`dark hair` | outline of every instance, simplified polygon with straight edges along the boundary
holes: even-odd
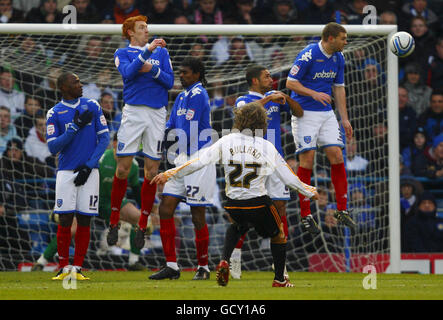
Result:
[[[341,25],[335,22],[330,22],[323,28],[322,33],[322,37],[321,35],[322,40],[327,41],[330,35],[331,36],[335,38],[340,34],[338,33],[347,33],[345,28]]]
[[[57,79],[57,87],[61,92],[61,87],[64,85],[67,80],[69,76],[74,75],[74,73],[69,71],[65,71],[67,72],[63,72]]]
[[[265,67],[258,65],[253,65],[249,67],[248,66],[246,73],[246,80],[249,86],[251,87],[253,78],[259,78],[262,71],[267,69]]]
[[[207,85],[207,81],[205,77],[205,68],[204,64],[200,59],[193,57],[187,57],[182,61],[181,66],[184,67],[189,67],[192,71],[194,73],[200,73],[199,80],[200,82],[201,80],[202,85],[205,86]]]

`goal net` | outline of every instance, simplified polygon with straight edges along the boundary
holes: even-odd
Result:
[[[40,116],[60,100],[55,80],[62,71],[69,70],[78,74],[83,84],[83,96],[100,101],[112,134],[118,129],[122,105],[122,80],[114,65],[113,54],[116,49],[128,45],[120,34],[120,26],[84,26],[67,30],[54,26],[40,27],[28,25],[13,25],[0,30],[0,57],[1,75],[0,105],[6,106],[1,111],[1,146],[4,152],[1,159],[1,185],[4,213],[0,215],[0,270],[28,269],[46,251],[45,257],[50,263],[45,270],[54,270],[57,260],[56,252],[52,249],[57,226],[52,211],[55,200],[54,192],[56,161],[50,155],[44,140],[44,119]],[[356,138],[348,142],[344,151],[349,185],[348,204],[354,219],[358,224],[358,231],[354,234],[336,222],[332,215],[335,208],[335,198],[330,179],[330,166],[322,150],[318,150],[311,183],[320,188],[320,200],[312,205],[312,212],[323,232],[314,238],[301,227],[298,194],[292,191],[287,207],[289,231],[287,255],[287,266],[290,271],[346,271],[361,272],[365,265],[374,264],[378,271],[385,271],[392,257],[393,243],[397,247],[397,231],[393,230],[392,208],[389,203],[398,199],[390,193],[389,175],[396,174],[389,171],[391,163],[388,156],[388,133],[392,123],[388,124],[390,100],[388,86],[389,81],[387,42],[388,31],[371,31],[350,27],[344,54],[346,62],[345,76],[348,111]],[[221,136],[231,129],[233,121],[232,109],[236,98],[248,92],[245,76],[246,67],[254,62],[269,69],[274,80],[273,89],[289,93],[285,87],[286,77],[298,52],[311,42],[319,40],[321,26],[305,27],[272,31],[274,26],[252,29],[243,26],[222,26],[195,29],[179,26],[151,26],[150,33],[166,40],[176,78],[174,87],[170,92],[168,112],[182,89],[178,77],[179,64],[187,55],[198,56],[205,62],[211,105],[212,128]],[[91,269],[124,269],[128,266],[131,225],[123,224],[118,245],[110,248],[106,244],[107,222],[100,218],[92,218],[91,241],[84,267]],[[218,167],[216,204],[206,211],[210,238],[209,250],[210,268],[214,269],[220,258],[228,221],[222,207],[226,198],[224,192],[224,178],[222,167]],[[176,214],[178,264],[184,269],[196,267],[195,234],[188,205],[180,204]],[[270,270],[272,262],[268,240],[264,241],[254,231],[249,230],[242,249],[242,268],[246,270]],[[159,231],[158,214],[155,207],[151,217],[154,229],[140,255],[140,262],[150,268],[159,268],[164,262]],[[284,113],[281,120],[282,134],[281,138],[286,158],[295,171],[298,164],[291,129],[290,115]],[[165,156],[161,166],[161,171],[171,167]],[[143,158],[135,157],[140,165],[140,177],[143,177]],[[15,148],[23,151],[15,160],[11,151]]]

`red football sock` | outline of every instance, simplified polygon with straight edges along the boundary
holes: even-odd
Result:
[[[337,210],[347,210],[347,177],[345,168],[344,163],[335,164],[331,165],[331,180],[335,190],[337,206]]]
[[[175,238],[176,234],[176,230],[175,226],[174,217],[169,219],[160,219],[160,233],[164,254],[167,262],[176,262]]]
[[[57,249],[59,257],[59,267],[62,268],[69,264],[69,249],[71,241],[71,226],[67,227],[63,227],[60,225],[58,225],[57,236]]]
[[[247,234],[248,233],[244,233],[240,238],[235,247],[237,249],[241,249],[244,242],[245,238]]]
[[[151,212],[155,199],[155,197],[157,186],[156,184],[150,184],[150,180],[144,178],[144,181],[142,185],[141,192],[141,214],[139,220],[139,227],[143,229],[147,227],[148,218]]]
[[[200,266],[204,266],[208,265],[208,254],[209,238],[209,234],[207,224],[205,224],[205,226],[199,230],[195,229],[196,238],[195,239],[198,264]]]
[[[288,238],[288,228],[287,219],[286,215],[282,216],[281,215],[281,220],[283,224],[283,227],[286,238]]]
[[[84,259],[88,249],[90,240],[90,226],[82,226],[78,225],[77,230],[75,236],[75,246],[74,261],[73,265],[76,266],[81,267],[83,264]]]
[[[114,225],[118,224],[120,217],[120,210],[122,201],[126,193],[127,187],[127,179],[119,179],[115,174],[112,186],[111,195],[111,210],[110,225]]]
[[[299,197],[301,213],[301,217],[305,217],[311,214],[310,207],[310,199],[299,193]],[[307,184],[311,184],[311,179],[312,169],[307,169],[300,166],[299,167],[297,173],[297,175],[301,181]]]

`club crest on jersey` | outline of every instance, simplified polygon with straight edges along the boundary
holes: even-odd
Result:
[[[192,120],[195,114],[195,111],[192,109],[188,109],[186,113],[186,120]]]
[[[311,140],[311,136],[304,136],[304,142],[308,144],[310,143],[312,139]]]
[[[56,204],[57,202],[57,207],[61,208],[59,207],[61,207],[63,203],[63,199],[57,199],[57,200]]]
[[[290,73],[290,74],[294,76],[299,72],[300,68],[296,65],[295,65],[291,68]]]
[[[118,149],[118,151],[120,151],[124,148],[125,144],[123,142],[119,142],[117,147]]]
[[[54,124],[48,124],[47,129],[47,134],[50,135],[54,134],[55,132],[55,128]]]

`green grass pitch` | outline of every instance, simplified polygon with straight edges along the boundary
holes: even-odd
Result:
[[[287,300],[415,300],[443,300],[443,275],[397,274],[377,274],[376,289],[363,289],[363,279],[368,274],[356,273],[324,273],[290,272],[290,278],[295,288],[271,288],[273,273],[269,272],[243,272],[241,280],[230,280],[227,287],[219,287],[215,280],[215,272],[211,272],[211,281],[192,281],[194,272],[182,272],[181,278],[177,280],[152,281],[147,278],[153,272],[86,271],[85,274],[92,279],[88,281],[77,281],[77,288],[68,290],[63,288],[62,281],[51,281],[53,274],[48,272],[0,272],[0,300],[137,300]]]

